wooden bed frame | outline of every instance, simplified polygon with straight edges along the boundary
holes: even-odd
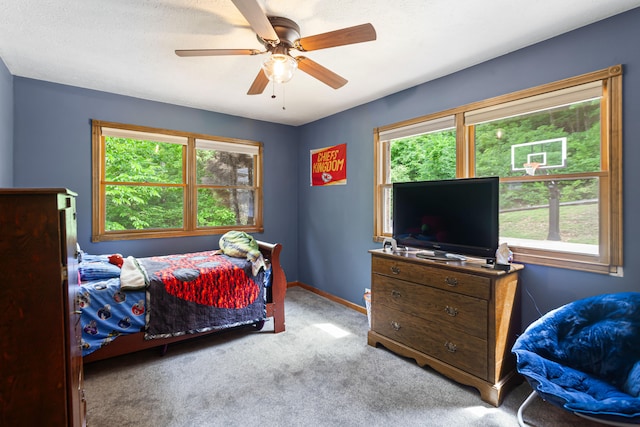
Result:
[[[120,336],[105,346],[82,358],[84,363],[89,363],[150,348],[163,347],[162,353],[165,352],[169,344],[219,332],[220,330],[211,331],[166,338],[145,340],[143,332]],[[285,331],[285,318],[284,303],[287,285],[286,277],[280,262],[280,253],[283,245],[277,243],[273,244],[257,241],[264,258],[270,261],[272,269],[272,280],[270,296],[266,307],[267,317],[273,317],[274,333],[279,333]],[[256,325],[256,329],[261,329],[262,325]]]

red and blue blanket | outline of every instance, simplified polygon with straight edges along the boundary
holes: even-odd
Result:
[[[84,255],[88,261],[79,263],[80,276],[82,280],[78,304],[81,309],[83,355],[87,355],[121,335],[144,331],[146,339],[160,338],[227,328],[257,323],[266,319],[265,285],[270,275],[262,268],[253,276],[251,262],[244,258],[231,257],[214,251],[142,258],[136,260],[146,276],[141,289],[130,289],[119,269],[108,263],[107,256]]]
[[[140,265],[145,268],[150,281],[146,295],[147,310],[146,315],[146,338],[165,337],[225,328],[258,322],[266,318],[266,309],[264,285],[264,270],[260,270],[256,276],[252,275],[252,263],[242,258],[235,258],[213,251],[139,259]]]

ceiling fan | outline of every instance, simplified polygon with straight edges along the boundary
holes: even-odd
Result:
[[[231,0],[245,18],[255,32],[259,41],[264,45],[265,50],[249,49],[198,49],[176,50],[176,55],[183,57],[237,55],[254,55],[270,53],[248,91],[249,95],[262,94],[269,81],[284,83],[293,78],[293,72],[297,68],[335,89],[342,87],[347,83],[346,79],[305,56],[291,56],[289,52],[293,50],[304,52],[364,42],[376,40],[376,33],[374,27],[369,23],[301,38],[299,26],[292,20],[282,17],[267,16],[263,11],[256,0]]]

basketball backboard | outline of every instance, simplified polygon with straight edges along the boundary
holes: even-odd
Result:
[[[531,169],[531,165],[535,165],[534,170],[563,168],[566,167],[567,153],[567,137],[558,138],[515,144],[511,146],[511,171],[524,171],[530,174]]]

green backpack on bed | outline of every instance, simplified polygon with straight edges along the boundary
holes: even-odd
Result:
[[[219,243],[220,250],[226,255],[234,257],[245,258],[252,262],[256,261],[261,254],[256,240],[250,235],[244,232],[238,231],[229,231],[220,238]]]
[[[266,266],[257,242],[252,236],[244,232],[238,231],[229,231],[220,238],[219,243],[220,251],[226,255],[233,257],[245,258],[253,264],[253,274],[256,275],[261,267],[266,269]]]

